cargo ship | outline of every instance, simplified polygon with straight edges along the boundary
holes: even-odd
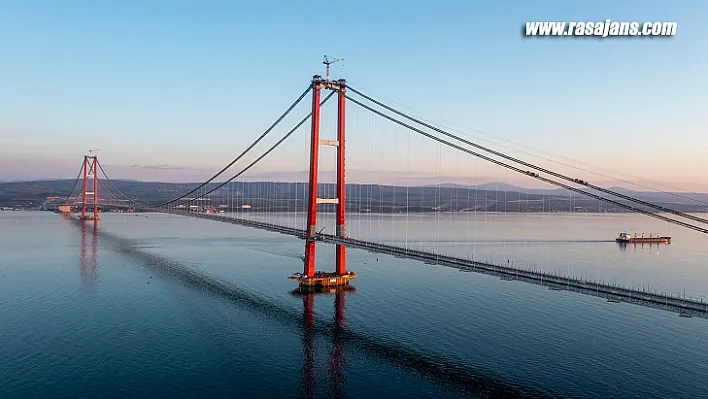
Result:
[[[670,243],[672,237],[666,236],[662,236],[659,234],[649,234],[649,237],[645,237],[643,232],[640,236],[636,233],[632,236],[625,232],[621,232],[617,238],[616,237],[616,242],[623,244],[628,243]]]

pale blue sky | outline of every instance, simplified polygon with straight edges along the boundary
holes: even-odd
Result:
[[[87,148],[99,148],[102,161],[119,177],[158,180],[193,180],[219,169],[268,126],[305,88],[314,73],[323,73],[322,54],[345,57],[345,63],[334,67],[335,75],[346,77],[350,84],[437,122],[481,130],[486,134],[632,174],[651,175],[653,180],[707,191],[708,107],[708,24],[708,1],[523,1],[509,2],[445,1],[331,1],[325,2],[285,1],[5,1],[0,1],[0,175],[0,180],[52,177],[73,177]],[[607,18],[620,21],[678,21],[677,36],[670,38],[630,38],[590,39],[521,37],[521,26],[527,21],[601,21]],[[285,155],[270,162],[270,170],[293,169]],[[366,147],[352,143],[350,157],[363,159]],[[353,121],[352,135],[365,124]],[[160,169],[128,166],[168,165]]]

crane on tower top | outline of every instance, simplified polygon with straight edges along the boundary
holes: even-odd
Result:
[[[345,58],[329,59],[325,54],[323,64],[327,65],[326,66],[326,75],[325,80],[329,81],[330,71],[330,65],[337,62],[345,60],[343,59]]]

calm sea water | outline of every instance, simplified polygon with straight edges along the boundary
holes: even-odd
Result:
[[[421,397],[431,398],[519,396],[700,398],[708,393],[708,319],[680,318],[675,314],[517,282],[350,249],[349,267],[359,273],[353,292],[305,297],[292,294],[294,282],[285,278],[301,268],[302,240],[233,225],[166,215],[105,214],[95,231],[91,222],[83,226],[53,213],[0,213],[0,398],[63,397]],[[633,215],[548,214],[544,215],[437,215],[350,215],[350,235],[358,237],[547,270],[628,285],[708,297],[708,267],[704,260],[706,237]],[[619,248],[612,240],[622,230],[666,233],[674,237],[672,245]],[[333,269],[333,246],[318,246],[318,269]],[[277,218],[298,224],[292,214],[266,217]]]

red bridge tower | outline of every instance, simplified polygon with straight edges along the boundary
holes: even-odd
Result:
[[[83,178],[82,203],[81,220],[92,220],[96,221],[100,219],[98,211],[98,165],[97,156],[92,154],[89,150],[89,154],[84,156],[83,167]],[[86,215],[87,205],[87,200],[90,195],[92,200],[90,204],[93,208],[93,215]],[[92,181],[91,186],[91,191],[87,191],[89,187],[88,181]]]
[[[312,118],[308,206],[305,245],[304,270],[302,274],[298,273],[290,277],[300,282],[300,286],[317,287],[347,285],[352,278],[356,277],[356,273],[347,272],[346,259],[346,249],[344,245],[337,243],[336,248],[336,271],[332,273],[315,273],[315,251],[316,241],[323,238],[317,230],[317,205],[325,203],[336,204],[336,238],[347,238],[345,219],[345,120],[346,81],[342,79],[334,81],[323,79],[318,75],[314,75],[312,82]],[[337,167],[336,198],[318,198],[319,148],[320,146],[332,146],[337,148]],[[321,140],[319,132],[320,124],[320,114],[321,92],[323,88],[338,92],[338,109],[337,140]]]

